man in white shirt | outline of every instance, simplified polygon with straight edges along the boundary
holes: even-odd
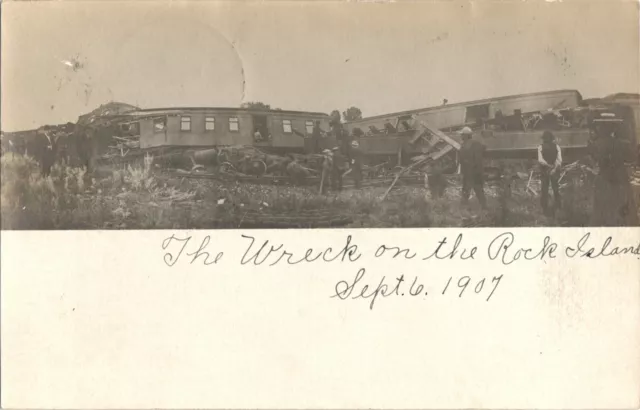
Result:
[[[542,190],[541,195],[541,203],[544,213],[548,215],[548,210],[549,185],[551,185],[554,196],[554,208],[559,209],[561,205],[559,186],[559,173],[562,163],[562,155],[560,147],[555,141],[554,135],[549,131],[544,131],[542,138],[542,143],[538,148],[538,160],[540,168]]]

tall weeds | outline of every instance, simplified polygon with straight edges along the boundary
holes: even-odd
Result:
[[[70,229],[118,227],[133,213],[122,196],[130,192],[153,191],[156,187],[156,182],[151,172],[152,157],[145,158],[144,167],[130,167],[121,171],[114,171],[110,177],[100,181],[91,180],[84,168],[72,167],[62,164],[56,164],[47,178],[42,176],[37,162],[30,157],[18,155],[5,155],[0,159],[1,173],[0,212],[2,229]]]
[[[556,221],[549,221],[541,216],[538,199],[522,192],[522,187],[511,191],[506,185],[498,188],[487,187],[490,212],[482,216],[478,209],[470,209],[460,204],[459,187],[451,186],[442,198],[432,199],[424,188],[405,187],[395,190],[384,202],[380,198],[387,187],[380,187],[353,191],[331,192],[327,195],[319,195],[316,187],[292,187],[262,186],[243,183],[164,177],[153,172],[153,158],[149,156],[141,164],[86,175],[85,169],[58,164],[53,167],[50,176],[42,177],[37,163],[31,158],[11,154],[1,157],[1,229],[184,229],[237,226],[234,221],[249,210],[270,214],[308,214],[310,210],[349,215],[353,220],[353,227],[544,226],[551,223],[578,226],[582,225],[589,213],[591,180],[567,176],[563,190],[563,212]]]

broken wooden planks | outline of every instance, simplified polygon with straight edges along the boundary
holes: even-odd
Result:
[[[401,175],[414,168],[429,161],[437,160],[445,155],[449,152],[455,148],[451,145],[447,145],[439,150],[428,155],[424,158],[404,168],[397,173],[395,178],[385,193],[382,197],[381,200],[385,199],[401,177]]]

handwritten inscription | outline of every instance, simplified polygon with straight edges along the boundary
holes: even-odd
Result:
[[[586,233],[578,242],[576,246],[567,246],[565,250],[566,257],[573,258],[577,257],[594,259],[600,257],[608,257],[620,255],[633,255],[640,258],[640,242],[636,245],[621,246],[612,244],[613,240],[611,236],[607,237],[601,246],[594,246],[589,243],[591,235],[590,233]]]
[[[163,250],[167,251],[164,255],[164,262],[169,266],[174,266],[184,253],[187,258],[191,257],[190,264],[192,264],[197,261],[201,261],[205,265],[217,264],[223,256],[224,252],[218,252],[213,258],[207,249],[211,239],[209,235],[205,236],[202,241],[200,241],[197,248],[192,252],[185,252],[185,250],[192,240],[192,236],[187,236],[183,238],[177,238],[174,234],[170,237],[165,239],[162,244]]]
[[[463,235],[459,234],[451,245],[448,238],[444,237],[440,240],[432,251],[428,251],[424,257],[420,258],[422,260],[436,259],[441,260],[450,260],[455,259],[465,260],[474,259],[477,251],[477,246],[473,246],[469,248],[462,246],[463,239]],[[383,244],[379,246],[375,252],[374,256],[379,258],[389,254],[393,258],[397,258],[401,256],[405,259],[414,259],[418,255],[416,251],[408,248],[402,248],[395,246],[391,246]]]
[[[487,250],[488,256],[490,260],[498,260],[505,265],[509,265],[519,260],[537,260],[542,261],[546,258],[555,260],[556,256],[555,252],[559,246],[555,243],[551,242],[551,238],[548,236],[545,237],[542,244],[539,248],[526,248],[515,246],[515,235],[509,231],[498,236],[492,240]]]
[[[336,249],[329,247],[322,249],[316,249],[310,248],[306,249],[303,255],[295,254],[286,248],[284,244],[278,243],[274,244],[267,239],[260,245],[256,245],[256,241],[254,237],[242,234],[242,238],[249,240],[249,244],[240,261],[240,265],[252,264],[256,266],[265,265],[274,266],[282,262],[291,265],[297,265],[302,263],[325,262],[354,262],[360,259],[361,255],[356,244],[352,244],[352,238],[349,234],[346,239],[345,244]]]
[[[465,244],[463,234],[458,234],[454,241],[450,241],[446,236],[439,240],[432,250],[425,251],[424,256],[420,256],[416,250],[383,244],[378,247],[374,255],[376,257],[389,257],[410,260],[417,258],[424,261],[431,260],[455,260],[467,261],[476,259],[478,252],[478,246]],[[487,249],[487,255],[490,260],[497,261],[505,265],[509,265],[517,261],[555,259],[558,244],[553,242],[548,235],[537,248],[517,246],[515,234],[505,231],[491,240]]]
[[[379,280],[370,280],[366,276],[365,263],[377,260],[393,263],[397,261],[422,263],[431,262],[445,263],[454,260],[468,263],[481,259],[489,260],[504,266],[510,266],[517,263],[538,263],[559,258],[576,259],[595,259],[627,256],[640,259],[640,243],[617,245],[611,236],[600,243],[587,232],[575,243],[561,245],[547,235],[533,247],[530,239],[524,241],[512,232],[507,231],[499,234],[484,245],[470,242],[461,232],[452,239],[446,236],[439,238],[426,237],[424,242],[412,243],[412,248],[386,243],[365,250],[359,246],[350,234],[330,246],[304,248],[268,238],[259,238],[255,235],[240,234],[244,246],[240,249],[233,249],[232,263],[242,266],[251,266],[265,269],[280,266],[297,266],[307,264],[337,264],[356,265],[357,273],[351,279],[338,281],[331,297],[340,300],[367,299],[371,310],[378,299],[393,297],[424,298],[428,295],[456,295],[461,298],[472,294],[489,302],[504,276],[450,276],[442,283],[426,282],[426,277],[415,276],[409,279],[403,274],[389,278],[385,275]],[[188,235],[180,237],[173,234],[162,241],[163,261],[169,267],[175,267],[179,263],[190,265],[198,264],[205,266],[217,265],[225,258],[225,250],[219,249],[225,244],[213,243],[210,235],[199,238]]]
[[[362,283],[366,273],[366,269],[361,268],[352,280],[348,281],[343,280],[338,282],[335,286],[335,293],[330,297],[343,300],[352,299],[370,299],[369,309],[373,310],[376,301],[378,297],[386,298],[395,296],[424,297],[428,296],[430,292],[427,285],[419,281],[419,277],[415,276],[408,287],[406,283],[405,274],[389,280],[384,275],[380,280],[377,285],[371,285]],[[458,278],[450,276],[445,284],[441,288],[440,295],[450,294],[455,293],[460,299],[470,285],[472,290],[466,293],[468,294],[472,292],[476,294],[487,293],[485,301],[489,301],[499,284],[503,275],[491,278],[488,283],[493,286],[491,289],[485,289],[485,284],[488,278],[482,278],[474,282],[470,276],[462,276]]]

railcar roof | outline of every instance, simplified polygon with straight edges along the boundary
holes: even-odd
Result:
[[[254,114],[286,114],[303,115],[324,116],[329,117],[326,113],[304,111],[282,110],[273,110],[275,109],[268,110],[233,107],[168,107],[166,108],[151,108],[134,110],[126,113],[125,115],[146,115],[158,113],[177,113],[189,111],[230,111]]]
[[[394,116],[410,115],[422,112],[446,108],[468,106],[473,105],[484,104],[492,102],[502,101],[515,98],[548,95],[552,95],[568,93],[572,93],[577,94],[581,99],[581,95],[578,90],[564,89],[566,90],[556,90],[541,92],[529,93],[505,96],[455,103],[444,105],[434,106],[416,109],[385,114],[363,118],[359,120],[348,122],[350,124],[356,124],[360,122],[387,117]]]

